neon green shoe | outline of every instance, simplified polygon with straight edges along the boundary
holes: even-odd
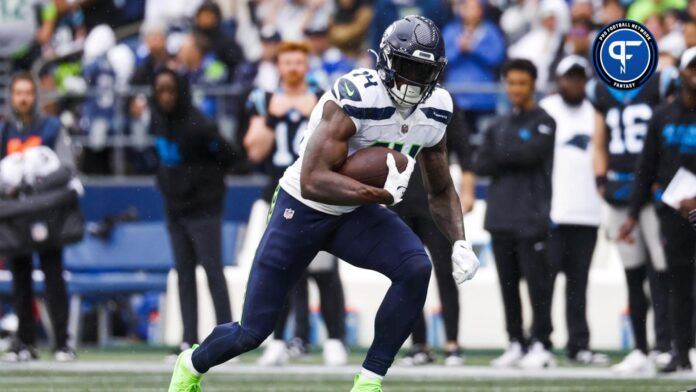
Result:
[[[354,385],[350,392],[383,392],[381,385],[381,380],[371,379],[366,378],[359,376],[361,375],[356,375],[354,381]]]
[[[171,381],[169,387],[168,392],[200,392],[201,388],[200,384],[201,380],[201,376],[195,376],[187,367],[185,361],[186,356],[190,356],[194,350],[199,346],[194,344],[191,348],[186,350],[179,354],[176,361]]]

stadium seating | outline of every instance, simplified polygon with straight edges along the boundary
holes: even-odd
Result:
[[[65,269],[73,273],[100,273],[134,270],[153,273],[166,272],[172,265],[172,257],[167,235],[166,228],[163,223],[148,222],[144,223],[132,223],[116,225],[111,238],[104,240],[91,236],[86,236],[83,241],[75,245],[67,247],[65,251]]]
[[[80,243],[65,249],[65,266],[68,273],[68,288],[71,298],[71,307],[69,328],[71,337],[79,336],[80,326],[80,311],[82,298],[88,297],[96,302],[99,317],[98,338],[101,345],[107,344],[109,336],[109,316],[104,304],[115,296],[154,292],[164,293],[167,285],[167,274],[173,266],[173,257],[165,224],[161,222],[143,222],[118,225],[108,241],[89,236]],[[236,261],[235,257],[240,230],[238,223],[226,223],[223,227],[223,261],[225,265],[233,265]]]
[[[80,335],[81,304],[83,299],[94,301],[99,315],[99,344],[107,344],[109,337],[109,316],[105,305],[109,300],[120,296],[151,292],[163,293],[166,289],[167,274],[173,266],[173,258],[165,224],[161,222],[144,222],[118,225],[109,240],[103,240],[89,235],[80,243],[67,247],[64,254],[67,286],[70,297],[70,311],[69,332],[74,344],[78,343],[74,338]],[[242,233],[238,223],[229,222],[223,225],[223,263],[229,266],[236,264],[237,241]],[[11,272],[3,270],[0,274],[0,296],[10,296],[12,292]],[[36,270],[34,288],[39,295],[43,290],[43,275]]]
[[[163,292],[166,287],[166,274],[173,264],[165,226],[161,223],[147,222],[145,223],[129,223],[116,226],[110,238],[106,241],[89,235],[81,242],[65,249],[65,268],[67,272],[68,289],[70,297],[70,311],[69,332],[73,345],[77,346],[81,323],[81,305],[84,297],[94,301],[98,311],[98,340],[101,345],[106,344],[109,337],[109,313],[105,305],[116,296],[152,292]]]

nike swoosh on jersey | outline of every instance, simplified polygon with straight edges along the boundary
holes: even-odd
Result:
[[[343,86],[347,94],[352,97],[354,95],[355,91],[351,89],[350,88],[347,83],[344,82]]]

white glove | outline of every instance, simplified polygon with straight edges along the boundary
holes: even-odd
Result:
[[[383,188],[391,194],[393,198],[392,206],[402,201],[403,197],[408,185],[410,178],[415,166],[415,160],[408,155],[404,155],[407,157],[408,161],[407,165],[404,171],[400,173],[396,165],[393,154],[389,153],[387,156],[386,162],[388,169],[388,174]]]
[[[460,285],[466,281],[472,279],[478,270],[480,263],[472,248],[471,244],[465,240],[459,240],[454,243],[452,252],[453,272],[453,276],[457,284]]]

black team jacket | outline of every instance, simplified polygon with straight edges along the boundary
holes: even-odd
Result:
[[[677,98],[674,102],[664,104],[657,108],[649,123],[643,150],[638,165],[635,190],[630,205],[630,213],[632,217],[637,218],[642,206],[653,199],[660,200],[662,194],[680,167],[687,169],[696,175],[696,110],[690,110],[685,107],[681,98]]]
[[[546,237],[550,228],[550,211],[552,190],[551,175],[553,164],[555,129],[555,121],[541,108],[537,106],[528,111],[515,110],[511,113],[497,117],[487,131],[474,163],[474,169],[478,175],[491,177],[487,195],[487,206],[484,224],[485,229],[494,234],[523,239],[536,239]]]

